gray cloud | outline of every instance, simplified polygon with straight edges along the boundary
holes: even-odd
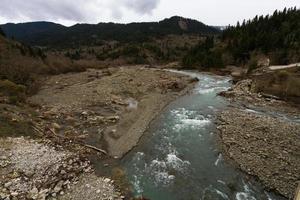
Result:
[[[82,9],[80,5],[84,3],[84,0],[79,0],[75,5],[73,0],[49,0],[45,1],[41,0],[32,0],[28,1],[20,0],[2,0],[0,10],[0,16],[10,19],[19,18],[26,18],[30,20],[47,19],[58,19],[79,21],[87,19],[84,13],[85,9]]]
[[[184,0],[186,1],[178,0],[0,0],[0,23],[32,21],[38,21],[42,20],[58,22],[67,25],[72,25],[79,22],[91,23],[106,22],[111,21],[124,23],[136,21],[157,21],[172,16],[177,15],[196,19],[210,25],[223,25],[234,24],[239,20],[252,18],[256,15],[264,15],[273,13],[275,9],[282,9],[285,7],[299,6],[299,0]]]
[[[125,0],[125,4],[128,8],[132,9],[136,12],[142,14],[151,14],[154,9],[158,6],[159,2],[159,0]]]
[[[25,20],[29,21],[42,20],[53,20],[81,22],[87,22],[92,21],[96,22],[101,16],[106,15],[110,13],[111,17],[115,19],[121,19],[125,13],[130,10],[139,15],[150,14],[157,6],[160,0],[26,0],[1,0],[0,13],[0,17],[6,19],[14,21],[17,20]]]

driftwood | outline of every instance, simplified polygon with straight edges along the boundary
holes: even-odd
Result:
[[[276,96],[264,93],[261,93],[262,97],[271,99],[280,100],[281,98]]]
[[[82,142],[60,135],[56,134],[54,131],[49,128],[46,129],[52,133],[54,137],[59,138],[61,139],[70,141],[74,143],[85,147],[96,151],[99,152],[103,153],[103,154],[107,155],[107,152],[104,150],[91,145],[86,144]],[[39,127],[32,125],[33,129],[37,132],[42,135],[44,135],[44,131],[42,131]]]
[[[102,153],[106,155],[107,155],[107,152],[106,151],[93,146],[86,144],[80,144],[83,145],[86,147],[94,150]]]

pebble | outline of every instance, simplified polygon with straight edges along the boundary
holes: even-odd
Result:
[[[109,183],[111,180],[112,179],[106,178],[105,177],[104,182]]]
[[[60,130],[61,128],[61,126],[57,123],[52,123],[52,127],[57,130]]]
[[[19,193],[17,192],[11,192],[11,196],[15,197],[19,195]]]
[[[6,188],[9,188],[12,184],[12,182],[8,182],[4,184],[5,189]]]

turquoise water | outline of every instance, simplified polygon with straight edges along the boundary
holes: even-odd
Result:
[[[225,108],[229,104],[221,97],[217,96],[218,92],[226,90],[230,87],[229,78],[212,75],[189,72],[182,72],[199,78],[199,82],[191,94],[182,97],[177,100],[168,106],[164,111],[152,124],[139,146],[122,159],[122,164],[133,187],[135,196],[143,196],[152,200],[217,200],[229,199],[246,200],[273,200],[282,198],[270,193],[264,191],[260,184],[249,178],[231,165],[225,162],[222,155],[217,147],[216,138],[215,113],[220,110]]]

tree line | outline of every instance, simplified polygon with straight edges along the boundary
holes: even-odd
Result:
[[[268,56],[273,64],[286,64],[300,61],[300,10],[295,7],[280,11],[276,10],[272,15],[261,16],[257,16],[252,19],[247,21],[245,19],[242,23],[238,22],[235,26],[228,26],[220,36],[211,37],[207,37],[205,41],[198,44],[195,48],[191,49],[183,59],[182,62],[185,66],[220,67],[227,65],[246,65],[250,66],[254,60],[261,56]]]

